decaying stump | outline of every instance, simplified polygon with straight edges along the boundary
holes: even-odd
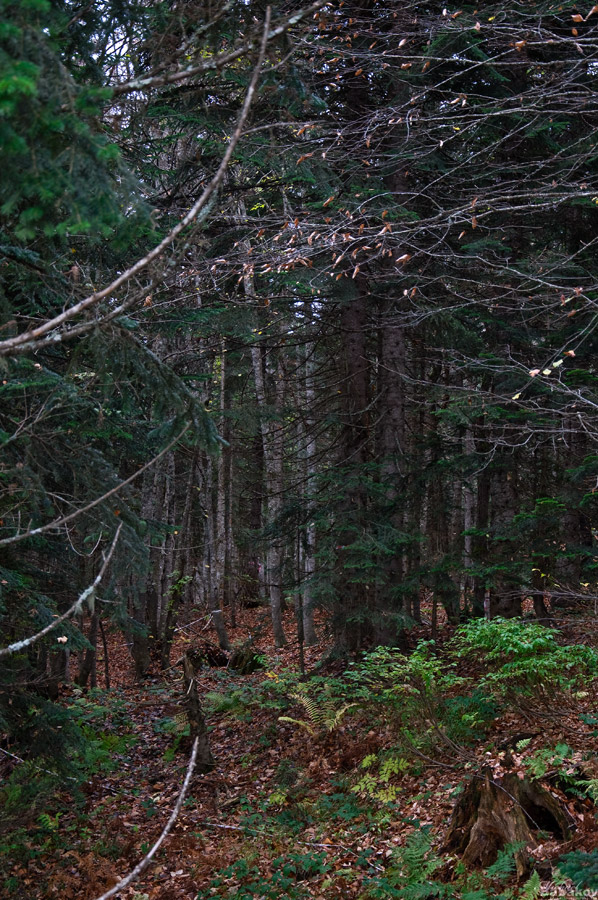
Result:
[[[189,658],[195,670],[197,670],[205,666],[210,667],[227,667],[229,660],[228,654],[219,647],[205,639],[187,650],[186,654]]]
[[[569,821],[558,800],[546,789],[537,782],[511,771],[493,779],[491,768],[486,768],[482,775],[471,780],[461,794],[453,811],[442,848],[442,852],[455,852],[461,855],[466,866],[478,865],[486,867],[495,861],[499,851],[509,844],[519,843],[525,846],[515,854],[515,859],[518,877],[524,876],[528,867],[528,857],[525,848],[535,848],[540,842],[538,832],[547,832],[564,841],[570,837]]]
[[[203,712],[199,699],[195,674],[195,669],[192,661],[187,653],[183,657],[183,683],[185,695],[185,706],[190,726],[190,735],[193,742],[196,737],[199,737],[196,771],[200,773],[206,773],[212,770],[215,764],[209,745],[207,729]]]
[[[243,644],[233,648],[229,662],[229,667],[240,674],[245,675],[264,668],[265,664],[261,657],[257,654],[254,646],[251,641],[247,641]]]

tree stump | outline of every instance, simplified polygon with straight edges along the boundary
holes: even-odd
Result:
[[[495,862],[499,851],[509,844],[520,844],[525,845],[514,854],[518,878],[522,877],[528,869],[528,856],[525,848],[532,848],[539,845],[538,832],[547,832],[560,839],[567,840],[570,836],[569,821],[558,800],[545,788],[537,782],[513,772],[494,779],[490,769],[486,768],[480,777],[474,778],[469,782],[456,803],[442,847],[442,852],[455,852],[461,855],[466,866],[488,866]]]
[[[196,771],[203,774],[213,770],[215,763],[209,745],[207,729],[203,712],[199,699],[195,674],[195,669],[187,652],[183,658],[183,682],[185,694],[185,706],[190,727],[190,735],[192,742],[198,737],[199,741],[196,765]]]
[[[186,654],[190,660],[195,670],[205,667],[226,667],[229,662],[228,654],[224,652],[221,648],[205,639],[187,650]]]
[[[250,674],[255,671],[265,668],[264,662],[256,652],[252,642],[248,641],[243,644],[233,648],[229,662],[229,667],[242,675]]]

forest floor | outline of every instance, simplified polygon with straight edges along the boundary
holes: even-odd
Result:
[[[233,637],[236,643],[252,636],[266,668],[244,677],[220,668],[203,668],[197,679],[208,722],[215,769],[207,775],[195,775],[178,821],[147,871],[119,896],[133,900],[195,900],[199,898],[312,898],[316,900],[403,897],[410,860],[400,853],[414,832],[430,834],[429,846],[410,849],[431,861],[429,878],[456,879],[455,859],[429,856],[444,836],[455,800],[467,774],[505,764],[498,750],[506,735],[525,735],[525,757],[544,761],[549,788],[567,811],[573,834],[568,842],[549,833],[539,834],[535,851],[540,877],[534,897],[573,897],[570,886],[555,887],[550,878],[551,862],[569,849],[594,850],[598,845],[598,826],[592,801],[567,790],[563,775],[576,772],[578,760],[593,750],[598,761],[597,695],[591,687],[583,699],[586,725],[580,722],[580,706],[531,722],[515,712],[500,715],[464,751],[438,748],[433,757],[417,756],[406,763],[396,754],[397,726],[392,716],[357,708],[347,710],[333,731],[310,733],[308,719],[303,725],[278,719],[285,710],[281,690],[286,673],[299,671],[297,641],[278,651],[271,643],[267,610],[242,610]],[[184,730],[181,665],[134,685],[130,654],[120,633],[109,634],[110,692],[99,688],[86,694],[74,687],[64,688],[62,703],[76,704],[98,748],[98,767],[78,795],[60,794],[45,820],[37,808],[22,826],[28,853],[15,852],[12,870],[2,872],[11,897],[21,900],[93,900],[128,874],[160,834],[177,799],[188,763],[190,740]],[[171,660],[178,660],[185,650],[210,637],[203,620],[179,631]],[[326,622],[318,621],[321,643],[305,650],[306,670],[313,671],[326,652]],[[594,623],[575,622],[569,642],[596,643]],[[488,877],[476,876],[466,886],[490,892],[479,896],[497,896]],[[306,710],[294,703],[287,711],[297,720],[306,719]],[[287,613],[287,635],[294,634],[294,615]],[[412,639],[430,636],[423,627]],[[450,631],[442,626],[439,646]],[[562,748],[552,758],[546,748]],[[334,667],[324,670],[334,678]]]

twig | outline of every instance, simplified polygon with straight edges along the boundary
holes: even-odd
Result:
[[[24,763],[27,761],[13,753],[2,748],[0,748],[0,752],[6,756],[20,763]],[[30,763],[31,766],[37,771],[45,773],[50,775],[54,777],[58,777],[58,773],[52,771],[42,767]],[[66,776],[67,780],[76,782],[79,780],[72,776]]]
[[[79,596],[73,605],[63,614],[54,620],[47,626],[37,633],[10,645],[4,648],[0,648],[0,658],[13,654],[31,645],[36,642],[71,616],[83,609],[83,603],[93,601],[95,592],[105,573],[112,556],[122,528],[122,521],[118,527],[109,551],[98,574],[92,584],[85,589]]]
[[[200,738],[196,737],[193,746],[190,760],[185,778],[175,806],[168,821],[158,839],[143,858],[132,871],[109,890],[95,900],[107,900],[127,887],[145,870],[171,830],[177,819],[183,804],[195,767]]]
[[[249,40],[228,53],[217,54],[212,59],[204,60],[199,64],[164,75],[146,77],[137,79],[113,87],[113,97],[128,93],[145,90],[155,87],[160,87],[176,83],[203,73],[220,69],[229,65],[252,50],[255,45],[253,40]],[[285,32],[291,27],[328,4],[329,0],[315,0],[317,1],[278,22],[273,25],[272,30],[268,30],[266,40],[269,41]]]

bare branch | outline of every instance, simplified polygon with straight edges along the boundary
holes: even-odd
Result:
[[[16,653],[35,643],[71,616],[83,610],[83,604],[92,602],[97,588],[101,581],[107,569],[119,538],[122,527],[120,522],[109,551],[98,574],[92,584],[83,591],[72,606],[63,614],[37,633],[22,640],[0,649],[0,658]]]
[[[150,77],[139,78],[117,86],[113,90],[113,96],[120,95],[176,83],[206,72],[221,69],[243,56],[255,48],[256,40],[252,38],[230,52],[215,55],[212,59],[202,61],[199,65],[187,67],[165,75]],[[328,4],[328,0],[318,0],[308,6],[274,24],[272,29],[268,31],[266,38],[268,42],[284,33],[291,27]]]

